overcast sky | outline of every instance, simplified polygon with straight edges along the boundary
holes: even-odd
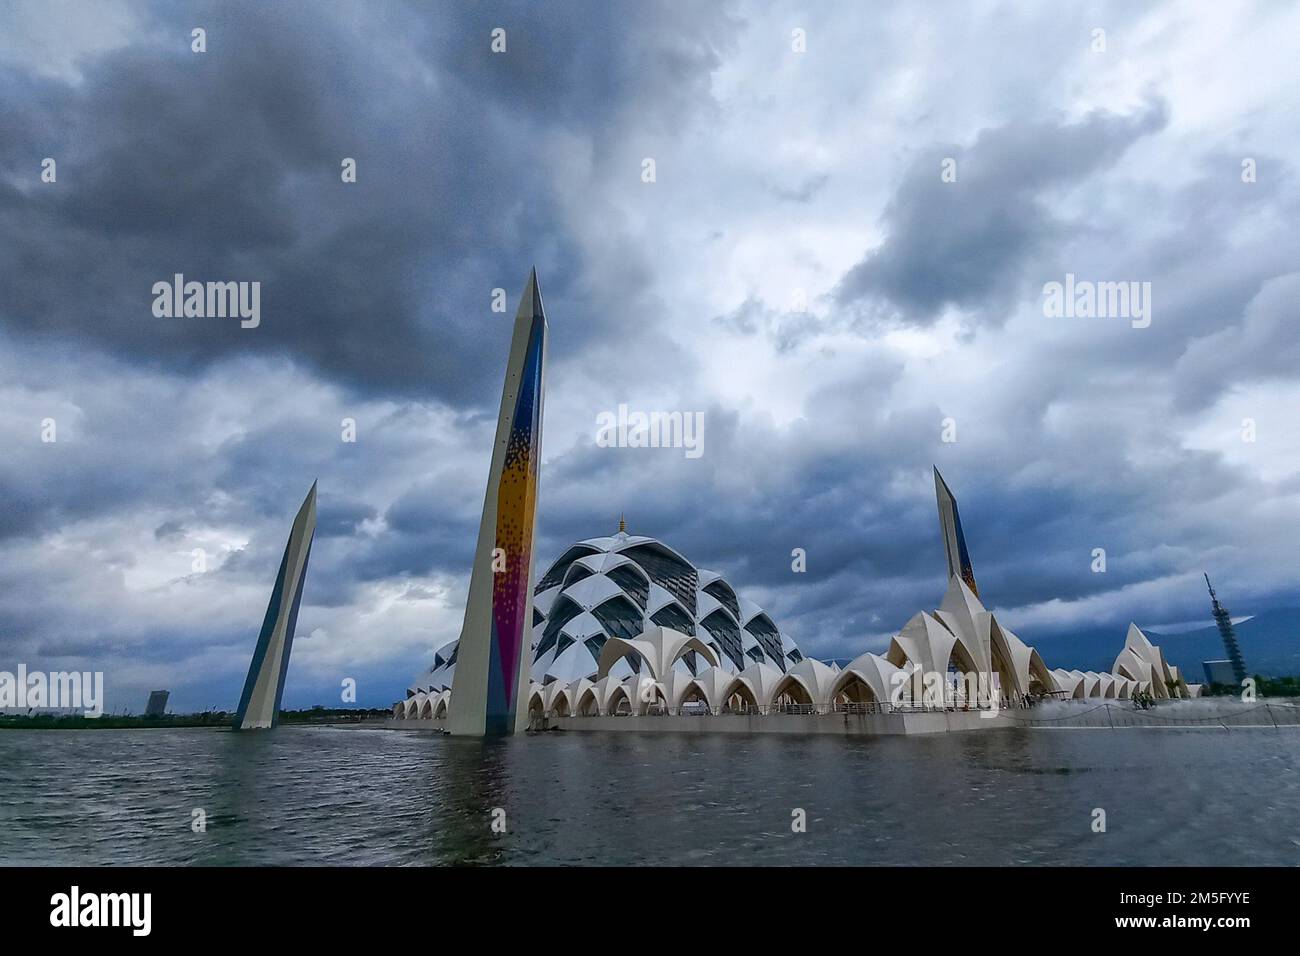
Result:
[[[1299,7],[1293,4],[703,3],[41,3],[0,5],[0,669],[105,670],[109,707],[142,710],[148,689],[170,688],[175,709],[234,708],[294,512],[319,478],[319,519],[284,703],[338,703],[341,679],[357,678],[361,704],[388,705],[460,625],[513,313],[530,266],[537,266],[550,327],[538,561],[546,565],[571,542],[628,525],[725,574],[815,657],[846,657],[881,648],[912,614],[941,600],[944,568],[930,467],[937,464],[957,496],[985,602],[1054,666],[1072,667],[1070,631],[1113,625],[1118,651],[1127,623],[1209,622],[1203,569],[1238,615],[1298,604],[1296,543],[1300,538],[1300,354]],[[261,282],[261,320],[154,317],[152,286],[179,273],[189,279]],[[703,412],[704,450],[597,448],[596,418],[623,403],[633,410]],[[1151,283],[1150,320],[1045,316],[1043,285],[1077,280]],[[807,550],[807,573],[791,572],[793,548]],[[508,313],[491,310],[495,288],[508,293]],[[342,160],[356,160],[357,182],[343,183]],[[343,419],[356,420],[356,442],[341,441]]]

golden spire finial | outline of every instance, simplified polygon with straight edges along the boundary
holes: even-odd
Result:
[[[624,515],[622,512],[620,515],[619,527],[618,529],[620,533],[626,533],[626,525]]]

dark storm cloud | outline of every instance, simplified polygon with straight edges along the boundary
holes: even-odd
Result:
[[[870,316],[920,326],[932,324],[947,306],[979,311],[985,320],[998,325],[1006,318],[1002,310],[1018,292],[1025,265],[1041,246],[1061,239],[1070,225],[1051,209],[1046,194],[1082,180],[1116,160],[1134,142],[1163,128],[1168,117],[1163,103],[1157,102],[1130,116],[1095,111],[1077,123],[1025,120],[981,132],[969,149],[954,145],[924,150],[911,165],[882,215],[883,243],[849,271],[841,281],[835,295],[842,304],[865,302]],[[956,182],[941,180],[941,163],[946,157],[956,159]]]
[[[475,95],[524,116],[535,129],[553,125],[580,131],[600,148],[608,148],[613,137],[627,135],[629,119],[639,131],[660,132],[676,130],[711,103],[710,75],[721,63],[720,50],[730,45],[741,24],[721,5],[703,6],[678,0],[655,5],[587,0],[567,4],[561,16],[525,0],[505,3],[475,4],[456,10],[454,23],[425,20],[426,59]],[[505,29],[509,56],[491,54],[487,39],[495,28]],[[527,155],[527,141],[517,144],[515,151]]]
[[[1294,342],[1278,309],[1297,270],[1295,243],[1287,224],[1300,215],[1294,171],[1285,161],[1267,155],[1256,158],[1270,172],[1266,182],[1242,183],[1240,156],[1216,149],[1186,161],[1191,178],[1175,186],[1122,183],[1108,184],[1106,209],[1098,209],[1071,240],[1037,259],[1026,291],[1037,300],[1041,282],[1060,281],[1067,270],[1090,277],[1151,279],[1156,301],[1153,322],[1139,343],[1130,335],[1101,334],[1067,339],[1062,349],[1044,354],[1027,390],[1044,403],[1068,386],[1069,378],[1058,373],[1064,367],[1106,368],[1111,375],[1127,371],[1149,382],[1170,376],[1176,411],[1200,414],[1244,380],[1267,376],[1284,377],[1296,364],[1287,360]],[[1235,368],[1235,375],[1214,374],[1214,363]],[[1158,208],[1162,214],[1134,215],[1131,210]]]
[[[614,532],[620,512],[626,512],[629,532],[661,538],[700,566],[721,571],[747,595],[768,607],[796,639],[832,653],[841,641],[859,639],[864,629],[885,629],[909,616],[926,593],[935,589],[942,552],[935,530],[932,499],[890,491],[895,476],[905,472],[925,486],[929,464],[920,448],[893,461],[872,453],[873,447],[901,447],[917,433],[911,422],[897,421],[862,428],[860,445],[847,448],[821,442],[820,430],[835,422],[818,419],[784,433],[743,422],[734,411],[715,406],[705,410],[705,452],[693,461],[673,449],[623,449],[580,446],[550,463],[543,492],[547,501],[542,528],[545,540],[538,552],[546,562],[577,538]],[[807,553],[807,573],[792,571],[792,551],[799,547]],[[865,627],[873,612],[880,619],[875,628]],[[880,376],[875,387],[887,388],[889,376]],[[604,525],[593,525],[593,515],[606,516]],[[858,386],[851,398],[862,399],[866,391]],[[682,508],[683,499],[699,503],[697,507]]]
[[[1296,303],[1300,297],[1300,271],[1264,281],[1243,308],[1225,314],[1239,318],[1225,322],[1220,319],[1206,335],[1191,342],[1179,357],[1176,399],[1183,408],[1193,411],[1206,408],[1220,395],[1238,383],[1220,373],[1225,368],[1248,369],[1252,378],[1275,381],[1292,378],[1300,364],[1300,338],[1296,334]]]
[[[320,537],[347,537],[357,534],[364,522],[375,520],[378,516],[378,510],[364,501],[349,499],[342,499],[332,496],[322,498],[318,509],[316,535]]]
[[[548,170],[535,149],[550,124],[571,129],[600,154],[622,125],[675,127],[708,102],[708,73],[718,63],[709,34],[726,22],[721,13],[691,12],[691,30],[682,31],[686,6],[653,12],[638,4],[595,4],[560,18],[531,4],[385,8],[376,14],[390,31],[378,47],[327,6],[216,4],[189,12],[160,4],[150,39],[83,61],[83,83],[31,79],[8,67],[0,78],[0,160],[24,186],[0,189],[0,229],[21,240],[0,266],[6,296],[0,323],[16,334],[89,343],[139,364],[186,370],[234,353],[287,354],[340,382],[371,392],[414,392],[460,403],[488,398],[500,361],[490,290],[502,286],[513,301],[531,263],[567,262],[564,276],[581,274],[580,255],[562,229]],[[262,325],[247,331],[230,319],[154,319],[151,287],[178,273],[189,279],[260,281]],[[494,56],[488,44],[493,26],[508,28],[509,56]],[[208,29],[208,53],[191,53],[188,30],[197,22]],[[45,155],[59,162],[58,184],[36,182]],[[340,182],[342,157],[358,160],[358,183]],[[556,279],[547,293],[563,298],[572,280]]]
[[[385,531],[356,554],[356,572],[360,580],[379,580],[393,576],[424,575],[436,572],[468,575],[478,530],[476,517],[465,512],[449,513],[446,500],[436,484],[422,483],[413,487],[392,504],[384,514]]]

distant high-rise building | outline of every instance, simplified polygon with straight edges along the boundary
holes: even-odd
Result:
[[[144,716],[148,717],[163,716],[165,712],[169,696],[169,690],[152,691],[149,697]]]
[[[294,520],[240,700],[235,725],[236,730],[272,728],[277,722],[316,520],[316,487],[314,483]]]
[[[1235,681],[1235,675],[1231,660],[1213,660],[1211,661],[1203,661],[1202,664],[1207,684],[1233,685]]]
[[[1246,669],[1228,610],[1221,605],[1206,573],[1205,578],[1212,601],[1212,613],[1222,638],[1235,681],[1239,686],[1246,678],[1247,674]]]

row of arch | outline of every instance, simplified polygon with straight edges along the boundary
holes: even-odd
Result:
[[[724,667],[720,655],[700,638],[655,625],[632,639],[610,638],[602,648],[595,677],[531,685],[527,705],[530,717],[552,717],[700,713],[826,713],[849,710],[883,713],[899,702],[909,709],[931,706],[931,693],[919,677],[944,676],[943,692],[933,704],[944,708],[986,704],[995,695],[1003,706],[1048,694],[1069,699],[1130,699],[1139,692],[1160,697],[1190,696],[1180,674],[1134,624],[1113,673],[1048,670],[1039,655],[987,612],[965,584],[955,577],[939,611],[915,615],[891,641],[885,656],[866,652],[842,668],[806,657],[784,672],[764,662],[754,662],[738,673]],[[446,716],[452,693],[447,689],[416,694],[392,708],[396,719],[437,719]],[[980,698],[971,701],[960,679],[986,676],[996,685],[976,691]],[[635,674],[616,676],[610,670],[625,658],[636,663]],[[684,666],[687,654],[712,665],[692,675]]]
[[[545,686],[532,684],[528,704],[530,717],[641,715],[653,713],[826,713],[849,705],[879,707],[888,701],[888,690],[855,667],[838,669],[808,658],[784,674],[767,664],[755,663],[738,674],[713,666],[694,676],[674,669],[661,681],[647,675],[607,676],[599,680],[582,679],[569,683],[554,681]],[[433,693],[420,693],[393,705],[393,718],[401,720],[444,718],[450,708],[450,690]]]
[[[872,713],[889,712],[896,702],[909,709],[922,704],[921,697],[913,698],[913,665],[896,667],[877,655],[866,653],[842,668],[807,658],[783,673],[765,663],[753,663],[738,674],[712,666],[694,676],[679,670],[670,671],[662,680],[646,675],[596,680],[583,679],[567,684],[559,681],[531,687],[528,708],[531,717],[605,716],[665,714],[756,714],[789,713],[822,714],[845,711]],[[954,706],[951,693],[939,706]]]
[[[1147,681],[1137,681],[1119,675],[1093,672],[1069,671],[1058,669],[1051,672],[1059,693],[1067,699],[1131,699],[1135,693],[1151,693],[1151,683]]]
[[[451,693],[449,689],[438,692],[426,693],[418,693],[394,704],[392,716],[396,719],[436,719],[445,718],[449,709]]]
[[[783,675],[768,665],[757,663],[738,674],[711,667],[693,677],[674,670],[664,682],[635,674],[624,678],[584,679],[567,684],[559,681],[531,686],[528,710],[531,717],[626,716],[660,713],[739,714],[804,713],[822,714],[846,710],[888,711],[893,675],[875,661],[858,659],[842,670],[808,659]],[[1055,690],[1068,699],[1129,699],[1137,692],[1152,692],[1151,682],[1134,680],[1113,674],[1058,670],[1051,672]],[[442,719],[448,714],[451,692],[419,693],[393,706],[394,719]],[[904,693],[904,704],[911,706],[910,694]]]
[[[890,685],[865,671],[860,660],[840,669],[807,659],[785,675],[766,664],[755,664],[738,674],[711,667],[694,677],[673,671],[666,682],[636,675],[621,679],[581,680],[566,684],[557,680],[545,686],[532,684],[528,706],[530,717],[611,716],[694,713],[705,714],[829,713],[845,710],[888,711]],[[1057,691],[1068,699],[1130,699],[1136,692],[1152,693],[1151,682],[1134,680],[1113,674],[1058,670],[1050,672]],[[451,692],[447,690],[435,693],[419,693],[393,706],[394,719],[442,719],[448,714]]]

